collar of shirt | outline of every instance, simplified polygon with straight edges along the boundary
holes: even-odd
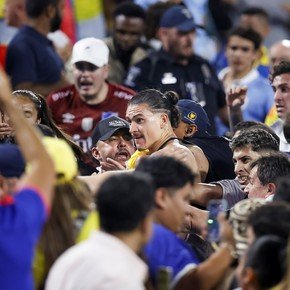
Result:
[[[259,73],[256,69],[252,69],[249,73],[240,79],[234,79],[232,82],[233,85],[247,85],[257,78],[258,76],[259,78]],[[228,73],[230,69],[231,68],[227,67],[221,71],[218,75],[219,79],[222,80],[223,80],[227,73]]]

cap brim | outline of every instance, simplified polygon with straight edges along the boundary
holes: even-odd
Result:
[[[93,59],[86,57],[78,57],[80,58],[74,57],[76,58],[72,58],[71,62],[72,64],[76,64],[78,62],[86,62],[94,65],[98,67],[103,67],[102,66],[102,65],[100,66],[100,63],[98,63],[91,60]]]
[[[99,140],[104,141],[105,141],[110,138],[113,134],[119,130],[127,130],[129,134],[129,128],[123,127],[119,128],[121,127],[117,128],[114,128],[108,132],[100,138],[99,139]]]
[[[183,32],[188,32],[193,31],[197,29],[204,29],[204,27],[193,22],[193,20],[189,20],[185,22],[184,22],[176,27],[178,31]]]

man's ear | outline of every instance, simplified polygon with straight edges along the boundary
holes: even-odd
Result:
[[[275,194],[276,190],[276,185],[274,183],[270,183],[268,184],[267,195],[266,193],[265,198],[269,197],[270,195]]]
[[[92,147],[91,152],[93,157],[99,161],[101,160],[101,157],[97,148],[98,147]]]
[[[160,126],[162,130],[166,125],[167,124],[168,124],[169,119],[167,114],[163,113],[165,114],[161,114],[160,119]]]
[[[158,32],[156,33],[160,40],[163,40],[165,36],[166,38],[168,34],[168,29],[164,28],[160,28],[156,31]]]
[[[155,199],[155,203],[158,208],[163,209],[165,208],[167,203],[168,191],[164,188],[158,188],[157,190],[156,188]]]
[[[51,19],[55,16],[56,12],[56,8],[57,9],[54,5],[50,4],[50,6],[49,4],[45,10],[45,15],[50,19]]]
[[[194,134],[197,130],[197,126],[193,124],[187,124],[185,130],[185,137],[190,137],[194,135]]]
[[[243,286],[246,286],[245,289],[259,289],[258,285],[257,276],[253,269],[249,267],[248,267],[243,270],[242,278],[242,282]]]
[[[104,78],[107,79],[109,74],[110,67],[107,63],[107,65],[104,65],[103,70],[104,74]]]

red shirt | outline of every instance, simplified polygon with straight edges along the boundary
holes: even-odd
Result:
[[[72,136],[75,141],[83,148],[86,153],[92,146],[91,134],[96,125],[101,120],[113,116],[118,116],[122,118],[125,118],[128,100],[130,100],[135,93],[134,91],[123,86],[115,84],[108,83],[109,89],[106,99],[101,103],[94,105],[88,104],[81,99],[77,90],[74,85],[64,88],[48,96],[47,103],[52,112],[53,118],[57,125],[61,127],[65,132]]]

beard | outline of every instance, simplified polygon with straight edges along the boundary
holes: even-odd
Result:
[[[55,16],[51,19],[50,24],[50,32],[54,32],[60,29],[61,24],[62,20],[60,13],[58,9],[56,9],[56,11]]]
[[[187,53],[183,52],[180,48],[175,45],[176,44],[171,43],[168,47],[168,52],[178,61],[182,61],[190,59],[193,55],[194,54],[192,49],[190,49]]]

